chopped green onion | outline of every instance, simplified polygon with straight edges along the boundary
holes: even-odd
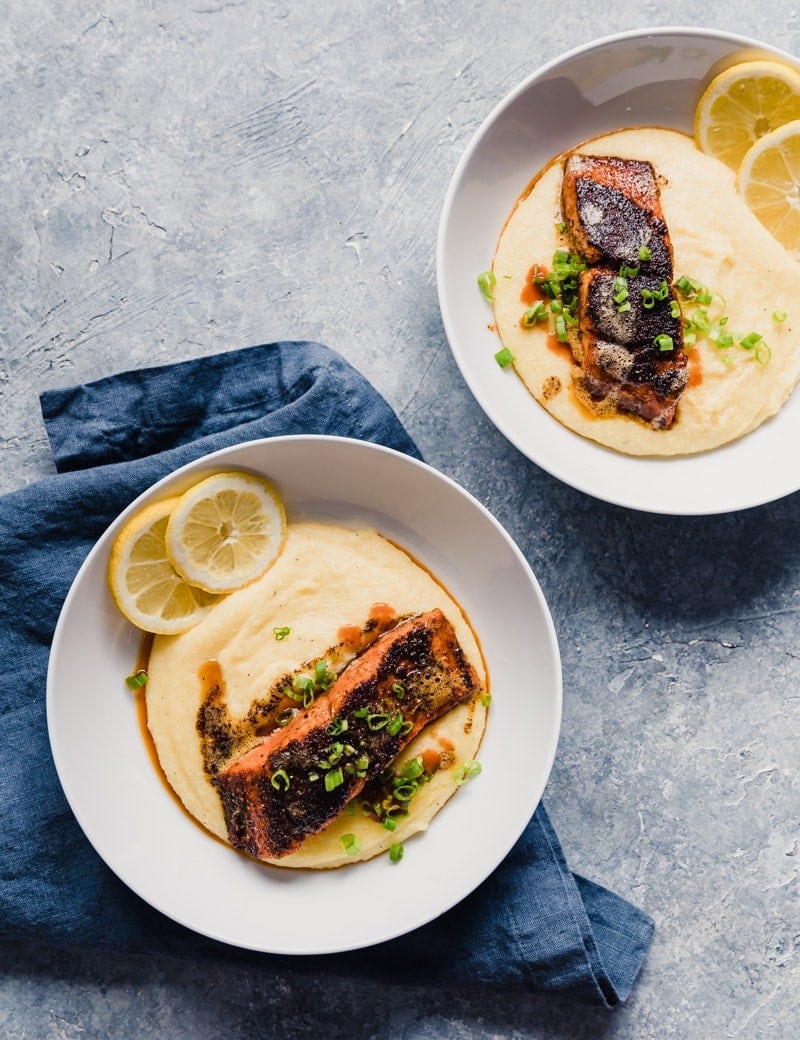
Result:
[[[506,347],[504,347],[494,355],[495,359],[501,368],[507,368],[514,360],[514,356],[510,350]]]
[[[336,674],[328,669],[328,661],[320,661],[315,664],[314,684],[324,691],[330,688],[336,678]]]
[[[624,279],[631,278],[635,278],[639,273],[639,267],[630,267],[626,265],[622,265],[620,268],[620,277]]]
[[[387,727],[387,733],[392,736],[397,736],[401,731],[405,723],[405,721],[401,713],[397,712],[391,719]]]
[[[286,791],[290,785],[290,779],[285,770],[279,769],[271,776],[271,785],[277,790]]]
[[[125,681],[129,688],[134,691],[139,689],[148,683],[148,675],[146,671],[141,669],[136,672],[126,677]]]
[[[473,777],[479,775],[481,771],[481,767],[480,763],[474,760],[468,760],[461,768],[456,775],[455,782],[457,786],[461,786]]]
[[[674,347],[672,337],[666,334],[660,334],[654,338],[654,343],[660,352],[664,352],[672,350]]]
[[[339,716],[335,716],[327,727],[326,732],[332,736],[337,736],[348,730],[348,724],[347,719]]]
[[[676,287],[685,297],[690,298],[694,297],[696,293],[701,289],[700,285],[684,275],[679,278],[676,283]]]
[[[367,727],[374,732],[378,731],[386,726],[389,721],[389,715],[382,713],[373,713],[366,716]]]
[[[416,781],[399,778],[394,783],[393,794],[396,799],[403,802],[408,801],[418,792],[420,786]]]
[[[762,341],[757,344],[754,351],[754,357],[757,363],[761,365],[766,365],[771,357],[771,350],[767,344]]]
[[[629,295],[627,286],[623,286],[614,296],[614,301],[618,304],[622,303],[627,300]]]
[[[772,321],[777,324],[780,324],[786,321],[787,317],[787,313],[784,311],[777,311],[777,310],[772,313]]]
[[[522,324],[526,327],[530,327],[537,323],[546,319],[547,315],[547,310],[543,301],[538,301],[522,315]]]
[[[348,833],[341,835],[339,841],[347,855],[355,855],[359,852],[361,847],[360,842],[356,835],[352,833]]]
[[[656,299],[654,292],[644,288],[641,292],[641,302],[644,309],[652,309],[655,307]]]
[[[405,697],[406,693],[404,686],[401,683],[397,682],[392,685],[391,689],[394,694],[398,700],[401,700]]]
[[[344,775],[341,767],[337,767],[326,772],[324,779],[325,790],[330,793],[344,782]]]
[[[763,340],[763,336],[755,332],[751,332],[738,341],[740,346],[747,350],[753,349],[756,345]]]
[[[648,261],[652,258],[652,254],[650,249],[645,245],[639,247],[638,256],[641,261]]]
[[[622,303],[617,306],[617,312],[620,314],[629,312],[632,309],[630,301],[626,299],[626,301]]]
[[[273,627],[273,634],[276,641],[281,641],[287,637],[290,633],[290,628],[286,626],[279,627]]]
[[[422,775],[424,768],[421,755],[409,760],[404,766],[401,771],[401,775],[405,778],[410,779],[415,779]]]
[[[555,328],[557,340],[560,342],[564,342],[568,341],[568,334],[565,321],[562,315],[555,318]]]
[[[483,707],[487,707],[491,704],[492,698],[491,694],[487,694],[482,695],[480,703]]]
[[[561,233],[566,232],[566,224],[562,221],[557,221],[555,225],[557,230]]]
[[[399,863],[404,854],[404,847],[402,843],[393,843],[390,848],[389,853],[389,858],[392,863]]]
[[[295,709],[291,708],[286,708],[277,715],[275,720],[277,725],[282,728],[289,724],[295,713]]]
[[[670,304],[670,314],[672,318],[677,319],[681,317],[681,311],[680,306],[677,300],[672,300]]]
[[[477,280],[480,289],[485,299],[491,302],[495,299],[493,291],[497,280],[493,271],[489,270],[479,275]]]
[[[369,714],[369,710],[366,706],[361,708],[357,709],[353,712],[353,716],[360,719],[365,717]]]
[[[726,349],[734,344],[734,337],[729,333],[720,333],[717,337],[716,342],[717,348]]]
[[[388,831],[393,832],[396,828],[397,825],[395,820],[391,816],[387,816],[380,820],[382,826]]]

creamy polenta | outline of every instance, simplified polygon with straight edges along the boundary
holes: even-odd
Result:
[[[675,279],[686,276],[715,294],[708,313],[725,319],[724,328],[734,335],[735,344],[723,350],[704,334],[688,347],[689,379],[671,429],[656,429],[636,417],[616,411],[592,409],[580,385],[581,368],[542,323],[527,328],[521,323],[533,265],[549,266],[556,250],[571,248],[562,223],[560,204],[563,156],[549,163],[518,201],[500,236],[493,263],[495,324],[501,341],[514,357],[513,367],[535,399],[568,428],[608,447],[632,455],[685,455],[710,450],[739,438],[775,415],[791,394],[800,376],[800,267],[745,206],[737,192],[735,175],[718,161],[699,152],[689,136],[670,130],[644,127],[607,134],[580,145],[580,153],[650,161],[657,175],[663,212],[673,246]],[[759,351],[743,349],[737,341],[755,332],[763,338]],[[688,300],[682,307],[687,317],[699,306]],[[775,314],[786,316],[778,323]]]
[[[222,600],[195,628],[178,636],[156,637],[150,654],[146,697],[147,721],[164,774],[188,812],[212,834],[227,841],[227,828],[220,798],[213,782],[214,768],[261,739],[264,730],[274,723],[270,705],[295,675],[314,670],[314,662],[325,661],[330,670],[339,671],[355,656],[361,643],[401,617],[439,608],[452,623],[462,649],[485,687],[486,675],[477,641],[459,606],[431,574],[375,530],[356,530],[315,522],[296,522],[288,525],[285,547],[274,565],[261,579]],[[299,849],[275,862],[286,867],[331,867],[370,858],[423,829],[457,788],[459,769],[474,759],[486,722],[487,698],[482,694],[463,703],[429,725],[401,752],[395,768],[420,755],[438,766],[410,803],[409,815],[398,819],[395,831],[389,831],[354,804],[319,833],[307,838]],[[339,838],[353,834],[360,851],[348,854]]]

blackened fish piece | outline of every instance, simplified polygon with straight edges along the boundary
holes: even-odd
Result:
[[[672,281],[672,247],[661,207],[658,187],[652,165],[643,161],[573,154],[566,159],[562,187],[562,211],[575,247],[590,264],[606,263],[610,266],[644,267],[648,273]],[[648,259],[642,259],[643,249]]]
[[[450,621],[437,609],[402,622],[381,636],[343,671],[331,688],[284,728],[274,732],[219,773],[215,781],[222,800],[230,843],[257,859],[277,859],[295,850],[305,837],[317,832],[338,815],[369,781],[376,779],[426,724],[482,690],[479,678],[463,652]]]
[[[680,316],[673,316],[672,304],[677,302],[677,297],[665,279],[642,275],[628,279],[621,278],[617,272],[601,268],[592,268],[581,273],[579,281],[579,307],[581,331],[622,345],[643,344],[652,345],[658,336],[669,336],[676,349],[682,344],[682,329]]]
[[[619,411],[635,414],[658,429],[667,429],[673,423],[680,397],[688,381],[687,355],[682,349],[665,354],[652,344],[635,344],[629,347],[599,339],[589,334],[583,337],[583,384],[591,396],[598,401],[612,400]]]

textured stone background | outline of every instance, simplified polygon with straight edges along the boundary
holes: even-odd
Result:
[[[52,471],[37,392],[137,365],[192,357],[275,338],[317,338],[338,349],[370,378],[395,407],[430,463],[456,478],[494,512],[524,549],[548,597],[561,643],[565,681],[564,730],[546,801],[573,867],[647,907],[658,925],[651,956],[627,1006],[609,1015],[552,998],[471,993],[469,979],[457,994],[297,979],[266,991],[257,973],[233,965],[217,967],[46,950],[15,942],[0,946],[0,1033],[51,1040],[282,1037],[680,1040],[796,1038],[800,1024],[800,900],[798,896],[798,649],[800,499],[796,496],[744,514],[685,520],[642,516],[598,503],[556,482],[518,454],[484,418],[462,381],[445,341],[436,299],[434,256],[438,214],[452,170],[475,129],[498,99],[542,61],[602,34],[640,26],[704,24],[753,35],[800,54],[800,26],[795,8],[768,9],[743,0],[622,4],[541,3],[515,6],[489,0],[323,3],[110,0],[91,10],[76,0],[5,0],[0,26],[1,252],[4,287],[0,305],[0,490],[12,489]],[[786,446],[786,465],[797,465],[796,446]]]

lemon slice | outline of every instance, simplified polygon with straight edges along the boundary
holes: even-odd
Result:
[[[176,572],[166,554],[165,537],[169,515],[179,502],[178,497],[145,506],[131,517],[118,534],[112,546],[107,572],[108,585],[117,607],[132,624],[146,631],[161,634],[177,634],[194,626],[210,609],[217,598],[187,584]]]
[[[800,118],[800,73],[778,61],[756,60],[735,65],[715,77],[700,98],[695,111],[694,132],[695,142],[702,151],[715,157],[734,170],[738,170],[746,152],[758,139],[780,126]]]
[[[241,472],[225,472],[208,477],[187,491],[180,499],[169,520],[166,536],[167,551],[174,566],[186,581],[211,593],[226,593],[245,586],[263,574],[281,551],[285,539],[286,521],[284,508],[276,489],[264,478]]]
[[[800,259],[800,118],[762,137],[745,155],[739,175],[739,192],[748,207],[795,259]]]

